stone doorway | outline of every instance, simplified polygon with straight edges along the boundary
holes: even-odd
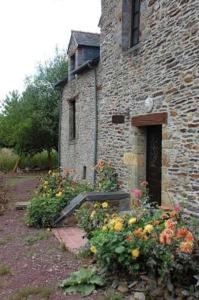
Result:
[[[149,183],[149,193],[150,201],[159,204],[157,205],[161,205],[162,173],[162,127],[161,125],[157,125],[155,126],[147,126],[146,129],[146,179]]]
[[[165,135],[167,128],[167,112],[162,113],[155,113],[144,115],[140,115],[132,118],[131,138],[132,152],[124,153],[124,162],[128,169],[129,174],[128,185],[129,189],[133,189],[139,187],[141,181],[146,180],[150,183],[150,198],[152,202],[155,202],[160,205],[168,205],[167,192],[167,182],[166,169],[164,161],[165,149],[165,143],[163,138]]]

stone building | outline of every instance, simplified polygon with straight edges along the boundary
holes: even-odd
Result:
[[[79,177],[94,181],[94,166],[99,158],[113,161],[123,188],[127,190],[138,186],[140,181],[145,179],[149,181],[151,198],[157,202],[168,205],[173,201],[185,199],[189,210],[199,211],[199,116],[198,112],[199,94],[199,0],[101,0],[102,12],[99,24],[101,31],[101,35],[81,32],[72,32],[68,50],[69,68],[69,76],[57,84],[62,88],[62,98],[60,144],[61,166],[65,168],[75,168]]]

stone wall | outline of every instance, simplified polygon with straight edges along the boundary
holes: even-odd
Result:
[[[87,175],[86,179],[91,182],[93,182],[94,167],[95,163],[94,159],[95,143],[95,73],[94,75],[95,70],[94,69],[77,76],[72,81],[68,82],[63,91],[62,103],[61,126],[61,167],[64,169],[75,169],[78,178],[82,180],[83,174],[83,169],[85,165],[87,171]],[[69,103],[71,99],[75,99],[76,103],[76,137],[74,140],[70,140],[69,133]]]
[[[101,66],[103,74],[101,96],[99,102],[99,125],[98,158],[105,158],[113,161],[125,189],[136,186],[140,180],[145,178],[145,163],[144,158],[145,136],[144,130],[131,126],[132,117],[146,113],[144,104],[147,97],[152,97],[154,101],[153,112],[168,112],[168,124],[163,126],[163,142],[162,179],[163,183],[162,198],[164,205],[177,198],[177,196],[186,199],[190,209],[196,210],[199,205],[199,132],[199,117],[198,113],[199,91],[199,0],[141,0],[140,42],[138,46],[124,51],[123,42],[123,24],[124,20],[123,9],[124,2],[120,0],[102,0],[101,37]],[[112,114],[125,114],[125,124],[112,124]]]

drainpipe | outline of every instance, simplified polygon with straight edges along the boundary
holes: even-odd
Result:
[[[98,106],[97,83],[97,70],[95,66],[91,66],[93,65],[90,63],[88,63],[88,67],[91,69],[93,69],[94,75],[94,95],[95,113],[95,123],[94,140],[94,166],[96,166],[97,162],[98,143]],[[93,182],[95,188],[96,182],[96,171],[94,168],[94,175]]]
[[[60,172],[61,169],[61,128],[62,112],[62,103],[63,89],[61,89],[60,92],[59,110],[59,125],[58,140],[58,166]]]

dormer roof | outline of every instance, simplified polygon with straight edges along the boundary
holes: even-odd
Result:
[[[76,31],[72,30],[71,32],[71,36],[68,48],[68,52],[69,51],[71,44],[74,43],[76,44],[76,48],[79,46],[98,47],[100,47],[100,34],[96,33],[84,32],[80,31]]]

